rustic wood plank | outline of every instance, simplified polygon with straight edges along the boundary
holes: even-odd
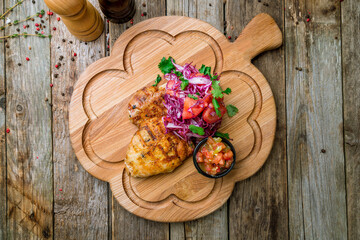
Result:
[[[5,136],[6,132],[5,119],[6,104],[5,77],[5,44],[4,40],[0,40],[0,239],[6,239],[6,202],[7,204],[6,197],[6,150],[5,152],[6,147]],[[0,10],[1,14],[5,12],[4,6],[4,2],[0,0]],[[0,30],[0,36],[4,36],[4,32]],[[3,25],[5,21],[0,21],[0,24]]]
[[[55,16],[51,18],[51,28],[56,27],[56,31],[53,31],[53,37],[51,43],[51,62],[53,90],[52,89],[53,119],[53,145],[54,149],[53,153],[54,163],[54,214],[55,220],[54,233],[54,237],[58,239],[108,239],[108,191],[107,184],[95,178],[85,171],[76,158],[69,139],[68,122],[69,106],[74,84],[87,66],[105,55],[105,34],[103,33],[96,41],[87,43],[81,42],[69,33],[62,21],[58,22]],[[91,3],[99,10],[98,3],[96,0],[92,0]],[[54,66],[59,63],[62,65],[57,70]],[[78,56],[73,56],[75,52]],[[63,56],[63,60],[59,59]]]
[[[360,6],[359,1],[353,0],[341,2],[341,6],[342,48],[343,89],[344,105],[345,156],[346,162],[347,208],[348,232],[348,239],[360,239],[360,185],[360,166],[359,162],[360,156],[360,101],[360,90],[359,81],[360,71],[358,64],[360,61],[360,55],[359,51],[360,45]]]
[[[51,130],[51,108],[43,99],[52,95],[49,84],[50,70],[50,40],[36,37],[8,39],[6,51],[6,126],[11,130],[7,135],[7,236],[10,239],[28,239],[53,238],[53,186]],[[9,17],[12,21],[23,19],[45,8],[45,4],[41,0],[34,4],[28,1],[15,8]],[[5,35],[16,33],[18,27],[23,32],[22,24],[19,26],[12,26],[5,29]],[[5,6],[9,7],[15,4],[16,0],[5,0]],[[34,23],[30,21],[31,27],[25,31],[33,33],[35,29]],[[48,20],[44,19],[44,24],[48,26]],[[27,56],[31,61],[26,61]],[[41,21],[37,17],[36,22]]]
[[[344,168],[342,100],[340,21],[340,1],[305,1],[287,0],[286,5],[285,23],[286,35],[286,58],[287,138],[289,217],[289,233],[291,239],[346,239],[347,234],[346,217],[345,182]]]
[[[121,207],[115,198],[112,195],[111,200],[112,208],[111,215],[112,227],[111,225],[112,234],[112,239],[124,239],[128,240],[133,239],[169,239],[169,224],[150,221],[138,217],[130,213]],[[149,18],[165,15],[165,0],[158,1],[144,0],[146,1],[136,0],[135,3],[136,8],[136,13],[133,19],[134,24]],[[109,23],[109,39],[110,49],[118,37],[128,28],[132,26],[130,22],[123,24],[117,24]],[[140,16],[144,11],[146,16]]]
[[[237,184],[230,199],[229,210],[229,232],[230,239],[238,239],[241,235],[241,239],[288,239],[288,233],[287,188],[286,165],[286,130],[285,95],[284,48],[283,47],[270,52],[266,52],[259,57],[253,60],[254,65],[261,71],[268,81],[272,89],[277,107],[277,126],[274,144],[271,153],[262,169],[254,176],[244,181]],[[282,32],[284,28],[283,23],[284,13],[282,0],[268,2],[254,1],[244,1],[228,0],[225,7],[226,33],[233,40],[240,34],[242,30],[253,17],[262,12],[267,13],[274,18]]]
[[[184,227],[181,227],[180,223],[170,224],[171,239],[177,239],[185,234],[185,238],[190,239],[228,239],[228,223],[227,204],[224,204],[220,209],[205,217],[197,220],[184,223]],[[206,0],[192,1],[194,0],[184,0],[180,1],[174,0],[167,0],[167,15],[180,15],[197,18],[207,22],[216,27],[219,31],[224,32],[224,23],[223,14],[224,10],[222,1]]]

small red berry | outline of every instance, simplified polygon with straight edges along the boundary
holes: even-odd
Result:
[[[50,15],[53,15],[53,12],[50,12]]]
[[[23,25],[23,28],[26,29],[26,25]]]
[[[56,30],[56,27],[53,27],[53,30]]]
[[[29,61],[30,60],[29,57],[26,57],[26,60]]]
[[[77,56],[77,53],[74,53],[74,56]]]
[[[35,29],[38,31],[41,29],[38,27]]]
[[[60,17],[57,17],[57,21],[60,21]]]
[[[57,63],[55,66],[55,68],[58,68],[59,67]]]
[[[50,87],[53,87],[53,84],[50,84]]]
[[[59,191],[62,191],[62,188],[60,188]]]
[[[231,39],[231,36],[228,36],[228,39]]]
[[[40,25],[37,23],[35,23],[35,26],[38,27]]]
[[[309,22],[310,20],[308,17],[306,21]]]
[[[38,18],[42,18],[42,15],[41,14],[37,15],[40,17]]]
[[[144,16],[144,13],[142,13],[141,16]]]
[[[50,11],[47,11],[47,15],[50,15]]]
[[[44,34],[44,31],[41,31],[41,34]]]
[[[7,133],[10,133],[10,129],[8,127],[6,130]]]

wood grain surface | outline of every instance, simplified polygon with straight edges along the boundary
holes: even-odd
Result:
[[[277,108],[277,126],[273,148],[267,162],[259,172],[252,177],[237,184],[231,197],[229,203],[229,231],[230,238],[235,239],[239,236],[243,239],[288,239],[288,233],[287,179],[286,160],[286,128],[285,95],[284,48],[282,47],[273,51],[266,52],[252,61],[254,65],[261,71],[268,80],[274,95]],[[263,2],[254,1],[250,3],[246,1],[227,0],[225,12],[226,22],[226,33],[234,39],[252,18],[257,14],[263,12],[269,13],[274,18],[280,29],[284,30],[283,23],[284,14],[282,1],[272,1],[268,3],[269,6],[264,5]]]
[[[68,32],[62,21],[51,21],[51,28],[56,27],[58,32],[53,37],[51,43],[51,61],[53,65],[60,63],[59,69],[53,68],[51,79],[53,84],[51,102],[52,100],[53,128],[54,196],[55,201],[54,208],[54,222],[55,238],[60,239],[106,239],[108,236],[108,209],[107,184],[94,178],[85,172],[77,160],[71,146],[68,129],[68,120],[70,99],[73,91],[74,84],[78,78],[80,72],[84,71],[86,67],[103,56],[105,53],[105,34],[99,37],[97,41],[88,43],[82,42],[77,39]],[[97,1],[95,0],[91,3],[97,6]],[[73,56],[75,52],[77,56]],[[74,235],[76,231],[76,238]]]
[[[360,70],[358,66],[360,55],[360,5],[357,0],[343,2],[341,6],[341,30],[342,52],[342,62],[344,119],[344,136],[346,175],[347,205],[348,239],[360,239],[360,219],[359,215],[360,203],[360,143],[360,86],[359,82]]]
[[[5,44],[7,43],[1,40],[0,45],[0,61],[0,132],[0,191],[0,239],[5,239],[6,235],[6,222],[7,204],[6,173],[7,169],[6,164],[6,135],[5,137],[6,131],[6,127],[5,123],[6,119],[6,105],[5,72]],[[4,2],[0,0],[0,11],[3,12],[5,11]],[[0,31],[0,36],[4,36],[4,31]],[[0,22],[3,24],[3,21]]]
[[[329,5],[328,1],[319,1],[306,4],[301,1],[287,1],[286,6],[289,10],[285,16],[286,38],[286,73],[287,111],[288,179],[289,213],[289,225],[290,235],[295,238],[316,239],[345,239],[347,235],[344,160],[343,135],[341,63],[340,20],[340,2]]]
[[[50,69],[46,67],[39,67],[38,62],[41,59],[43,65],[50,66],[50,39],[28,38],[24,41],[19,38],[6,42],[10,47],[5,50],[6,64],[6,126],[10,131],[6,138],[7,170],[7,235],[9,239],[20,239],[53,238],[53,187],[52,164],[51,117],[51,108],[43,99],[51,96],[50,83]],[[21,19],[25,16],[30,16],[46,6],[42,1],[38,1],[26,7],[17,7],[11,14],[11,19]],[[5,7],[12,7],[16,1],[9,0],[5,2]],[[12,34],[15,29],[5,28],[5,34]],[[49,21],[44,18],[44,23]],[[26,61],[27,56],[31,61]]]
[[[103,239],[291,239],[306,238],[314,239],[318,232],[326,230],[330,233],[317,239],[329,239],[329,235],[337,236],[342,239],[359,239],[359,169],[359,84],[357,64],[360,60],[358,52],[359,44],[359,5],[357,0],[332,1],[268,1],[264,0],[236,1],[165,0],[157,1],[144,1],[136,0],[137,15],[134,19],[134,23],[156,16],[173,15],[185,15],[197,18],[204,18],[221,31],[234,38],[252,17],[261,12],[269,12],[281,29],[286,20],[287,26],[282,29],[285,37],[283,47],[278,50],[267,52],[254,59],[253,63],[264,74],[272,88],[277,106],[277,130],[273,149],[264,167],[250,179],[236,185],[234,193],[228,202],[227,214],[217,212],[193,222],[169,224],[153,222],[137,217],[123,209],[111,195],[110,189],[106,199],[91,192],[96,186],[98,194],[102,194],[108,190],[99,187],[99,182],[82,169],[81,165],[70,165],[77,163],[73,151],[69,146],[69,141],[65,139],[67,122],[54,124],[56,120],[54,112],[52,117],[53,135],[50,141],[55,139],[55,130],[64,140],[59,140],[52,152],[61,164],[53,163],[54,170],[63,175],[56,177],[58,184],[52,191],[37,192],[38,198],[45,198],[52,193],[54,200],[54,209],[66,210],[66,215],[61,212],[53,212],[55,224],[51,226],[55,239],[60,239],[70,235],[69,239],[94,239],[99,236]],[[17,96],[23,94],[36,98],[22,85],[12,85],[14,71],[20,71],[17,75],[31,76],[31,84],[43,84],[47,86],[52,80],[55,92],[52,103],[64,109],[58,111],[57,116],[66,115],[73,82],[81,73],[75,65],[84,64],[82,69],[93,60],[91,52],[101,51],[96,58],[104,57],[107,47],[103,39],[96,40],[93,45],[77,42],[72,47],[68,42],[72,37],[62,25],[57,25],[55,15],[50,21],[52,26],[56,26],[59,32],[53,32],[52,47],[60,46],[66,54],[72,50],[86,54],[83,59],[79,54],[75,64],[68,55],[62,62],[71,69],[58,69],[70,75],[64,76],[59,75],[58,87],[52,74],[45,78],[34,77],[26,66],[27,62],[22,59],[23,54],[17,46],[35,41],[37,45],[41,45],[40,53],[31,53],[39,57],[36,64],[42,67],[41,71],[50,71],[55,74],[54,66],[59,60],[49,54],[50,45],[44,44],[47,39],[9,39],[7,43],[0,41],[0,103],[1,149],[0,168],[0,239],[15,239],[11,229],[18,228],[17,238],[28,239],[30,234],[33,239],[46,237],[38,236],[35,228],[29,233],[26,227],[27,218],[11,220],[12,227],[5,227],[10,220],[6,199],[13,196],[6,180],[10,171],[20,174],[22,170],[21,166],[11,169],[7,162],[15,162],[6,153],[7,144],[4,136],[14,134],[14,129],[7,135],[5,123],[15,114],[14,109],[5,111],[7,105],[16,105],[16,99],[8,98],[9,84],[11,92],[18,91]],[[342,154],[345,159],[344,171],[346,178],[335,178],[338,182],[335,187],[323,184],[323,179],[328,179],[334,176],[334,167],[318,163],[316,172],[321,178],[312,178],[312,187],[322,186],[331,189],[331,194],[324,192],[313,196],[324,204],[312,206],[312,218],[306,217],[306,225],[301,224],[302,214],[300,208],[304,200],[304,213],[309,214],[308,200],[311,196],[298,191],[287,191],[285,180],[292,175],[289,168],[284,172],[284,165],[295,164],[306,169],[309,161],[315,162],[324,161],[320,156],[308,154],[300,156],[293,152],[300,151],[298,146],[294,151],[294,141],[286,143],[287,136],[299,131],[300,125],[292,124],[293,120],[288,117],[296,110],[288,107],[289,102],[301,102],[302,110],[310,97],[307,88],[299,89],[297,96],[283,87],[309,81],[308,75],[294,78],[292,74],[304,74],[304,67],[288,60],[304,57],[305,48],[312,64],[318,64],[327,59],[316,72],[324,77],[315,76],[310,80],[323,84],[331,83],[343,101],[343,113],[336,112],[322,117],[323,121],[318,120],[316,134],[327,141],[335,136],[325,132],[329,124],[333,126],[339,123],[339,116],[343,117],[343,127],[340,131],[344,137]],[[333,201],[334,197],[344,193],[337,185],[346,185],[347,218],[334,227],[334,217],[343,207],[344,201]],[[119,25],[110,23],[105,25],[112,44],[122,32],[132,24],[128,23]],[[32,13],[41,9],[38,5],[31,8],[33,3],[29,0],[11,13],[10,18],[14,20],[13,14],[26,7]],[[290,167],[296,174],[298,180],[309,181],[309,172]],[[28,137],[18,144],[33,146],[39,142],[32,137]],[[0,0],[0,11],[14,4],[16,1]],[[15,56],[9,54],[10,50],[21,59],[22,66],[10,65]],[[330,151],[331,157],[336,157],[332,151],[339,151],[338,145],[333,145],[331,149],[326,145],[324,156]],[[69,191],[64,190],[81,181],[88,186]],[[40,115],[32,103],[27,110],[31,115],[31,120],[36,115]],[[33,189],[39,189],[47,184],[38,181],[27,186]],[[26,174],[33,179],[39,179],[39,172],[25,170]],[[307,139],[307,144],[302,143],[302,147],[311,147],[309,135],[301,135],[303,141]],[[329,100],[319,93],[315,99],[313,94],[311,100],[322,101]],[[328,47],[336,40],[343,51]],[[101,213],[91,213],[91,206],[101,208]],[[305,44],[299,45],[299,38],[310,38]],[[280,64],[280,57],[285,62],[276,69],[271,66],[275,63]],[[297,13],[298,24],[292,19],[294,8]],[[31,128],[22,133],[31,136],[35,133]],[[22,166],[31,166],[34,162],[29,158]],[[101,224],[91,218],[94,214],[102,219]],[[108,206],[107,218],[103,218],[104,205]],[[298,54],[288,55],[291,45]],[[6,31],[14,34],[17,28],[13,26]],[[61,42],[63,33],[68,38],[66,44]],[[61,199],[59,187],[63,188],[65,198]],[[32,32],[36,29],[32,24],[26,31]],[[66,225],[57,227],[56,224],[66,220]],[[320,105],[317,101],[318,110],[327,111]],[[343,234],[344,225],[347,226],[347,236]],[[96,0],[92,0],[93,5],[99,10]],[[51,55],[61,53],[51,49]],[[325,106],[333,105],[335,101],[331,100]],[[296,198],[299,202],[295,208],[293,203]],[[331,209],[325,208],[330,201],[332,205]],[[333,57],[342,64],[334,64]],[[329,160],[331,164],[342,158]],[[328,61],[333,65],[329,72]],[[302,67],[302,71],[297,71],[295,67]],[[213,214],[218,215],[216,219],[211,219]],[[312,19],[307,23],[307,14]],[[0,36],[7,32],[0,30]],[[321,229],[315,229],[322,223]],[[140,16],[144,11],[147,16]],[[229,23],[222,26],[220,22]],[[64,90],[69,88],[69,94]],[[286,151],[291,153],[285,156]]]

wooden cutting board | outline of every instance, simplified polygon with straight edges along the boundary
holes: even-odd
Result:
[[[120,36],[114,45],[111,56],[99,60],[88,67],[76,83],[71,101],[69,121],[71,141],[76,154],[83,167],[96,178],[109,182],[114,196],[125,209],[141,217],[156,221],[173,222],[192,220],[209,214],[224,204],[231,194],[235,183],[251,176],[261,168],[269,154],[273,143],[276,124],[276,109],[274,99],[268,83],[260,71],[251,64],[251,59],[262,52],[279,47],[282,43],[282,33],[272,18],[265,14],[258,14],[247,26],[235,42],[231,43],[223,34],[206,22],[191,18],[178,16],[153,18],[133,26]],[[191,62],[199,67],[204,64],[212,67],[213,72],[221,74],[221,84],[224,89],[228,87],[232,88],[232,93],[225,96],[225,103],[235,105],[240,112],[232,118],[224,117],[220,131],[229,133],[236,149],[237,161],[231,173],[220,179],[209,179],[198,173],[190,157],[172,173],[145,178],[132,178],[124,168],[124,162],[127,146],[137,129],[128,119],[127,107],[129,99],[134,92],[143,87],[154,83],[157,75],[161,73],[157,66],[163,56],[172,56],[181,65]]]

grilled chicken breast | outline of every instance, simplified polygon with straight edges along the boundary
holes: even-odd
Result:
[[[165,127],[161,118],[156,117],[148,120],[142,123],[139,130],[134,135],[128,147],[127,153],[125,161],[126,167],[133,177],[146,177],[158,174],[172,172],[177,167],[190,155],[191,155],[193,150],[186,141],[181,139],[172,133],[166,133]]]
[[[155,117],[161,117],[166,115],[167,110],[164,105],[164,99],[165,89],[152,86],[150,87],[145,87],[137,91],[133,96],[130,101],[128,106],[130,121],[137,126],[140,127],[141,123],[148,119]]]
[[[137,177],[146,177],[158,174],[171,172],[183,162],[186,158],[192,154],[193,148],[188,143],[172,133],[167,133],[161,117],[166,116],[167,110],[164,106],[164,100],[165,88],[150,87],[146,87],[136,92],[130,101],[128,108],[130,116],[130,121],[140,128],[135,134],[128,147],[125,162],[126,167],[132,176]]]

